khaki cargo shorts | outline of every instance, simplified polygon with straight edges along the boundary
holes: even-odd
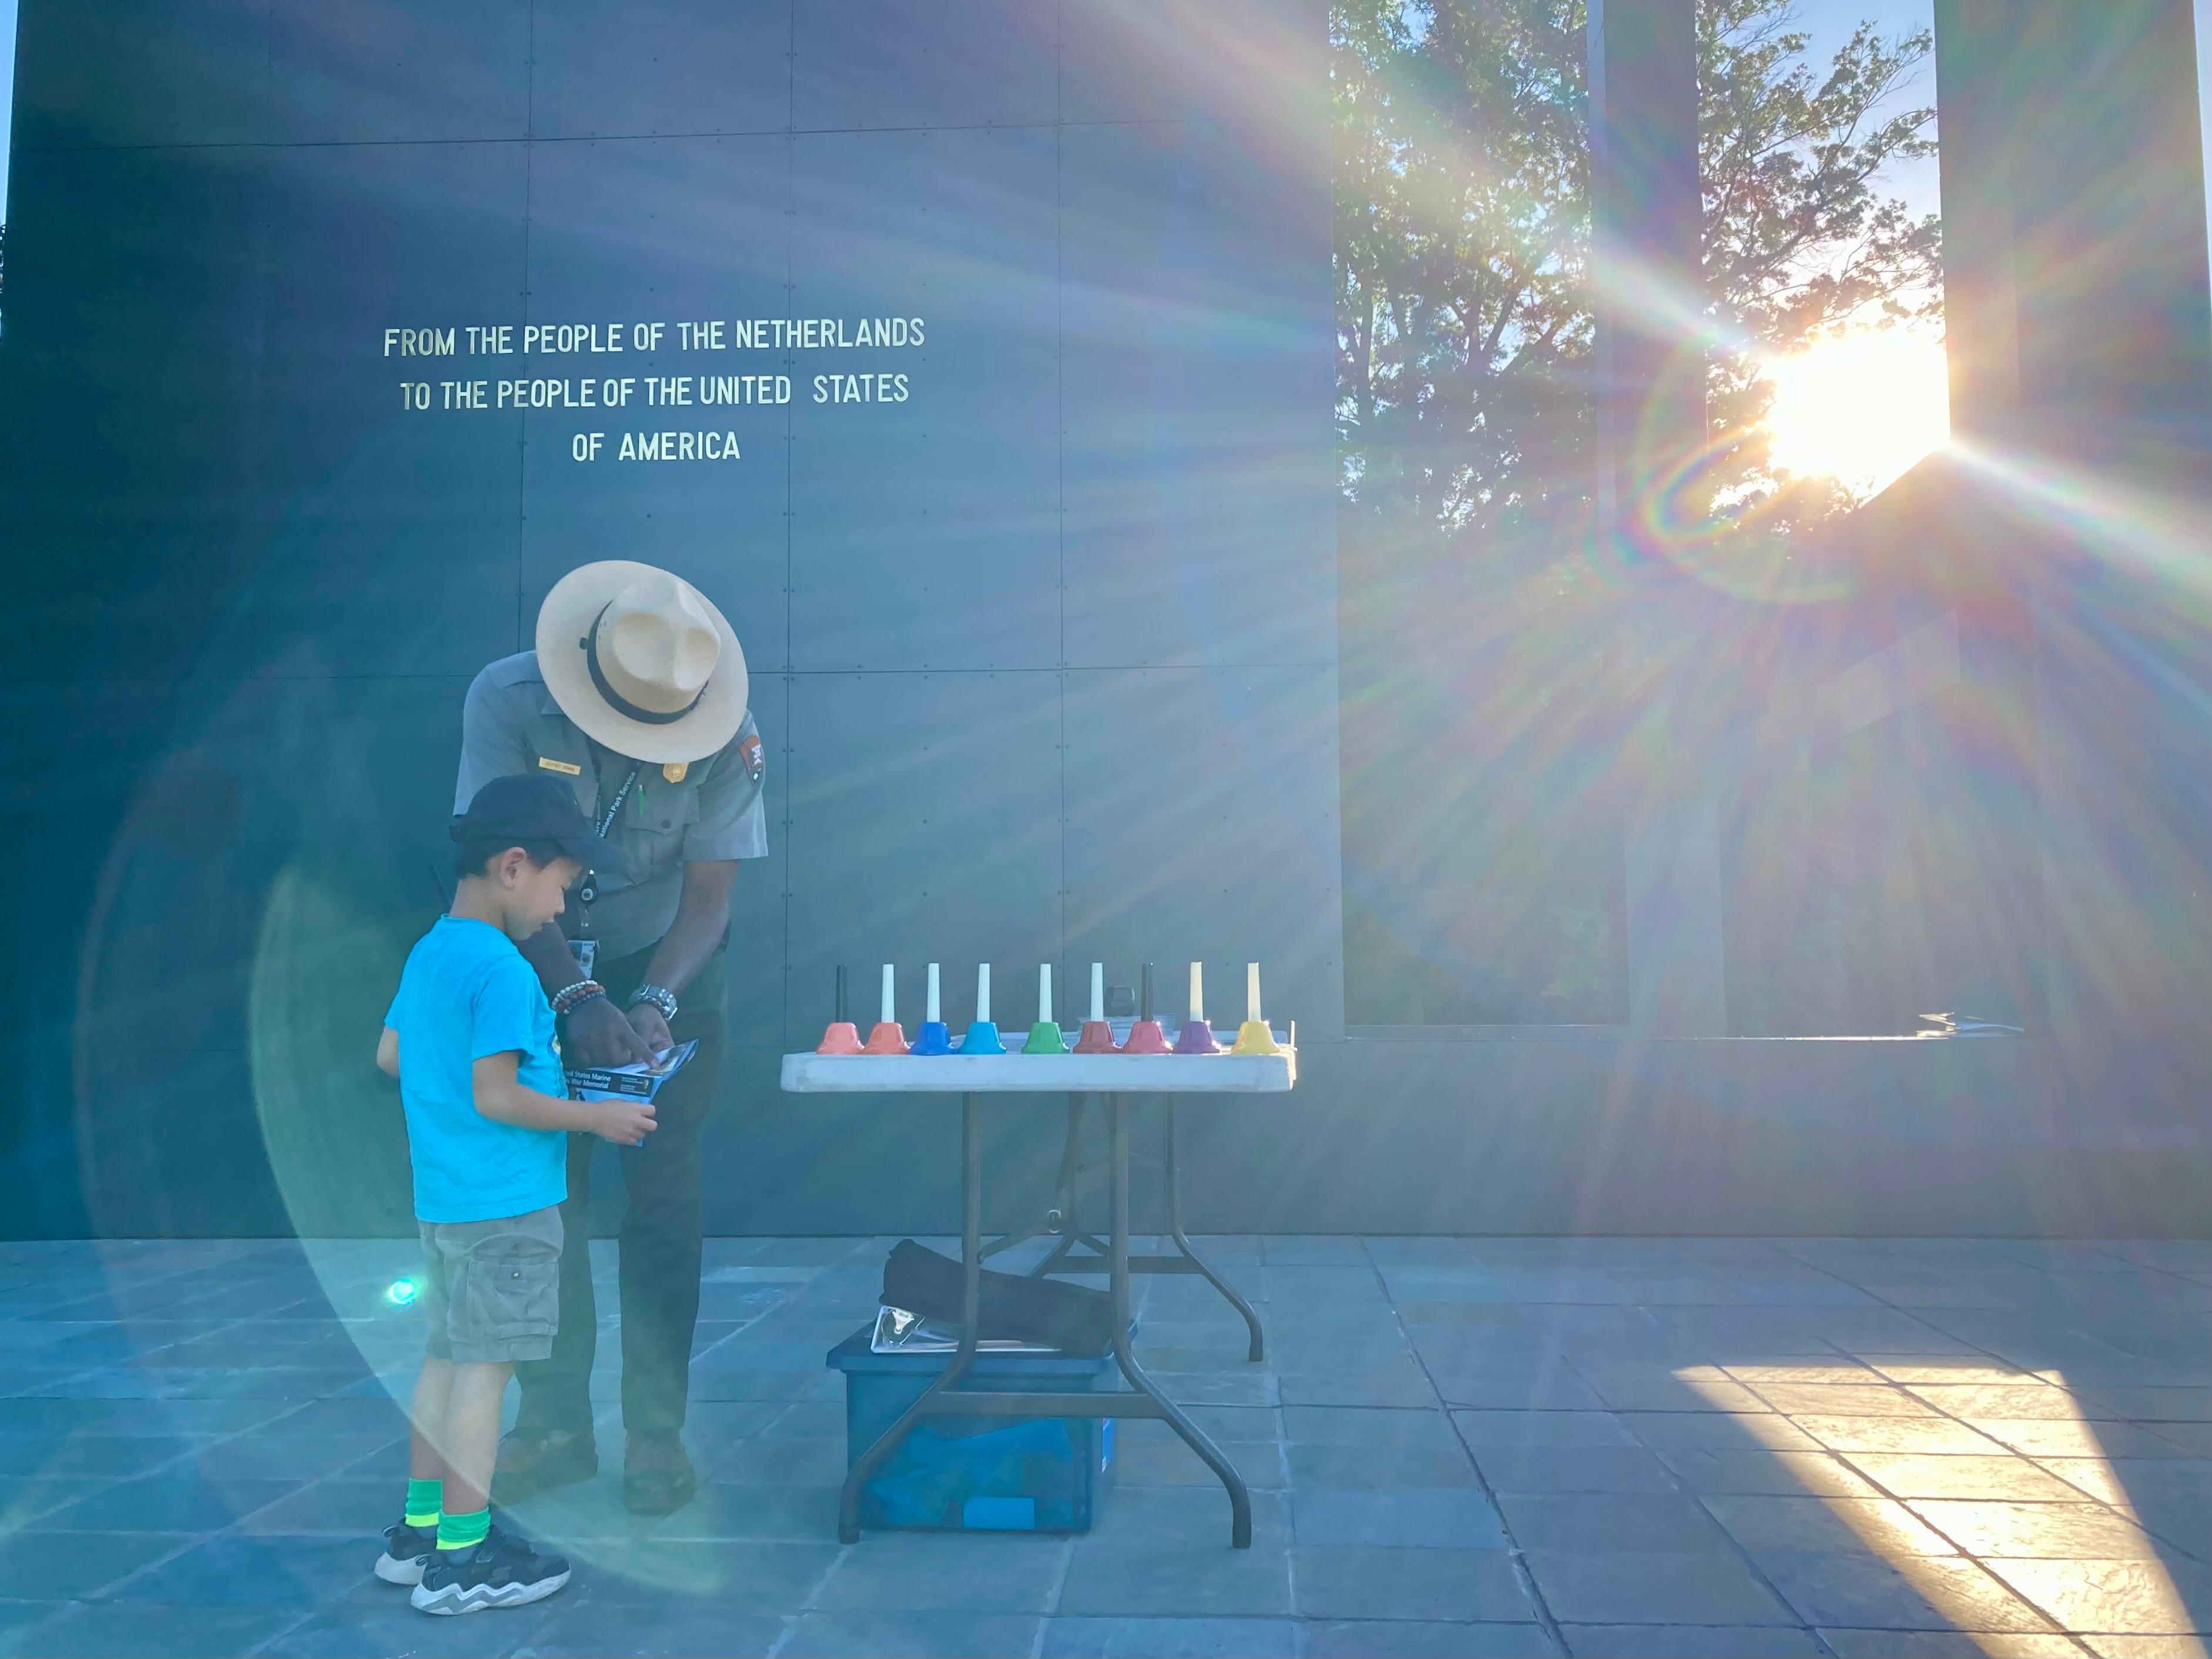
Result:
[[[428,1352],[432,1358],[463,1363],[509,1363],[547,1359],[558,1324],[559,1279],[563,1229],[558,1206],[519,1216],[466,1223],[419,1223],[427,1271],[422,1304],[428,1327]]]

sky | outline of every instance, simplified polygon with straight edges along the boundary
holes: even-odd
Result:
[[[1807,58],[1816,69],[1829,63],[1861,21],[1872,21],[1885,36],[1893,37],[1932,29],[1934,0],[1797,0],[1796,9],[1801,26],[1813,36]],[[1932,155],[1923,161],[1894,167],[1887,181],[1889,191],[1904,199],[1916,216],[1939,211],[1937,163]],[[1922,62],[1912,81],[1881,107],[1881,112],[1932,106],[1936,100],[1933,56]],[[2212,8],[2212,0],[2198,0],[2198,3]]]

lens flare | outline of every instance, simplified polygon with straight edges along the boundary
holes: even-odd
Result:
[[[1802,477],[1827,476],[1864,495],[1876,493],[1948,441],[1949,433],[1947,362],[1942,342],[1920,331],[1900,330],[1859,331],[1820,343],[1798,356],[1774,361],[1766,371],[1774,392],[1769,416],[1772,460],[1778,468]]]
[[[393,1281],[384,1292],[385,1300],[393,1307],[404,1307],[412,1304],[419,1296],[419,1287],[414,1280],[403,1278]]]

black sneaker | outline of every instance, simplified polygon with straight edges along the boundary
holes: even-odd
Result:
[[[490,1498],[495,1505],[507,1508],[554,1489],[593,1478],[599,1469],[595,1443],[590,1431],[558,1431],[534,1432],[517,1429],[501,1442]]]
[[[436,1528],[416,1528],[403,1523],[384,1529],[385,1551],[374,1566],[375,1576],[387,1583],[411,1587],[420,1582],[429,1558],[435,1551]]]
[[[526,1540],[495,1526],[471,1552],[435,1552],[410,1595],[415,1608],[432,1614],[450,1615],[527,1605],[558,1591],[568,1580],[571,1570],[564,1557],[538,1554]]]

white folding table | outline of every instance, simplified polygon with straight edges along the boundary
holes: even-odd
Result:
[[[963,1098],[963,1316],[960,1344],[947,1365],[909,1409],[854,1462],[844,1484],[839,1510],[840,1541],[857,1542],[860,1492],[866,1481],[923,1418],[944,1416],[1129,1418],[1164,1419],[1220,1479],[1231,1498],[1233,1547],[1250,1547],[1250,1499],[1246,1485],[1218,1447],[1159,1390],[1133,1355],[1129,1346],[1128,1158],[1127,1097],[1133,1093],[1164,1096],[1167,1108],[1167,1185],[1171,1232],[1178,1256],[1144,1258],[1136,1271],[1198,1273],[1214,1285],[1247,1321],[1255,1361],[1264,1352],[1259,1322],[1250,1307],[1193,1249],[1182,1224],[1177,1164],[1177,1102],[1183,1094],[1279,1093],[1291,1091],[1296,1080],[1296,1051],[1269,1054],[825,1055],[810,1053],[784,1055],[781,1085],[793,1093],[959,1093]],[[1133,1394],[987,1392],[957,1388],[976,1357],[981,1266],[986,1255],[1047,1231],[1060,1231],[1060,1241],[1032,1274],[1098,1271],[1068,1252],[1079,1241],[1101,1255],[1109,1280],[1115,1357]],[[1060,1180],[1061,1229],[1042,1227],[985,1249],[981,1240],[981,1099],[985,1094],[1066,1095],[1071,1123]],[[1077,1135],[1084,1098],[1095,1093],[1104,1099],[1109,1139],[1110,1226],[1105,1243],[1080,1232],[1073,1197]]]

